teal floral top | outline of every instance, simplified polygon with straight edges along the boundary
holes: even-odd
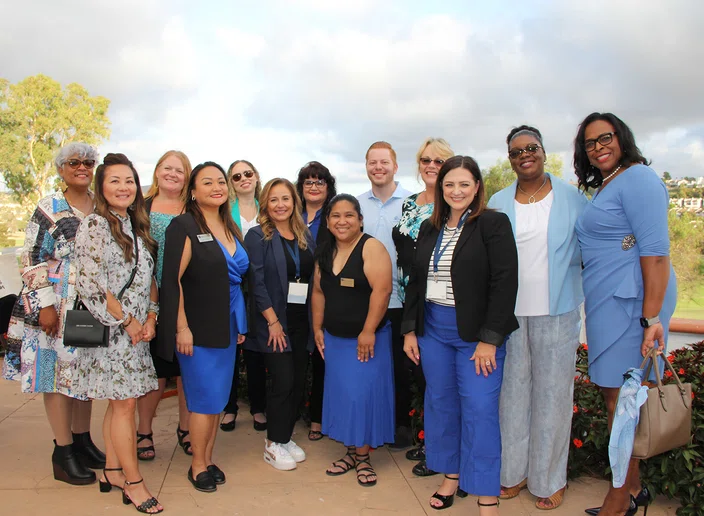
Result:
[[[156,275],[157,285],[161,287],[162,270],[164,254],[165,238],[165,233],[168,226],[176,215],[172,215],[151,211],[150,214],[150,231],[151,235],[158,244],[158,250],[156,266]]]

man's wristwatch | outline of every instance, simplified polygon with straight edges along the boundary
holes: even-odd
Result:
[[[641,317],[640,320],[640,324],[643,328],[647,328],[653,325],[660,323],[659,315],[654,317],[650,318]]]

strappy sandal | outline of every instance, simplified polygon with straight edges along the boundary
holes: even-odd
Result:
[[[186,455],[192,456],[193,454],[191,447],[191,441],[184,442],[185,437],[189,436],[189,430],[183,430],[177,425],[176,435],[177,433],[178,443],[182,448]]]
[[[355,455],[357,479],[358,484],[364,487],[371,487],[377,484],[377,479],[371,480],[366,480],[372,476],[376,477],[376,474],[370,462],[370,456],[368,452],[366,455]]]
[[[564,493],[568,487],[567,485],[559,490],[549,497],[545,498],[539,497],[536,501],[535,505],[537,509],[544,510],[551,510],[556,508],[560,506],[563,502],[564,498]],[[543,506],[539,505],[541,502],[546,505]]]
[[[441,495],[436,491],[431,497],[431,499],[434,498],[441,502],[441,505],[437,506],[429,503],[430,507],[436,510],[443,510],[451,507],[454,503],[455,493],[458,497],[463,498],[467,496],[467,493],[459,488],[459,485],[454,494],[446,495]],[[449,477],[446,473],[445,478],[451,480],[455,480],[459,482],[459,478]]]
[[[141,447],[137,446],[137,456],[139,460],[144,461],[151,461],[155,459],[155,448],[153,444],[153,438],[153,432],[148,434],[141,434],[137,431],[137,445],[144,440],[150,440],[152,443],[150,446],[145,446]],[[145,455],[150,452],[152,452],[152,455]]]
[[[314,430],[310,430],[308,434],[308,439],[311,441],[318,441],[322,439],[323,435],[321,431]]]
[[[501,489],[501,493],[498,498],[504,500],[514,498],[518,496],[522,490],[527,488],[527,479],[525,479],[517,485],[512,487],[507,488],[502,486]]]
[[[123,491],[123,488],[119,486],[111,484],[109,480],[107,475],[107,471],[122,471],[122,468],[103,468],[103,474],[105,481],[99,479],[99,489],[101,493],[105,493],[110,492],[113,487],[114,487]]]
[[[345,474],[356,466],[355,453],[356,449],[353,445],[347,448],[347,453],[340,459],[334,462],[330,468],[325,472],[329,476],[339,476]],[[340,471],[329,471],[333,468],[339,468]],[[351,460],[351,463],[345,460],[348,456]]]
[[[163,508],[158,510],[154,512],[150,512],[148,509],[155,508],[160,505],[157,499],[153,496],[147,500],[142,503],[138,506],[133,502],[126,492],[126,488],[130,486],[138,484],[143,482],[143,478],[138,481],[134,482],[130,482],[125,479],[125,489],[123,489],[123,505],[134,505],[137,511],[141,513],[150,514],[157,514],[162,512]]]

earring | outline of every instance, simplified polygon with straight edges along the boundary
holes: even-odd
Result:
[[[191,200],[194,201],[195,201],[195,197],[193,194]]]

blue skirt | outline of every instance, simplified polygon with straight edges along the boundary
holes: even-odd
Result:
[[[377,332],[373,358],[364,363],[357,360],[357,338],[338,338],[325,331],[325,371],[322,428],[322,433],[348,446],[360,447],[367,445],[378,447],[394,441],[395,415],[393,363],[391,345],[391,326],[389,322],[386,326]]]
[[[192,356],[183,355],[177,352],[186,403],[189,411],[201,414],[218,414],[223,411],[228,401],[233,379],[237,346],[235,340],[226,348],[209,348],[194,346]]]

